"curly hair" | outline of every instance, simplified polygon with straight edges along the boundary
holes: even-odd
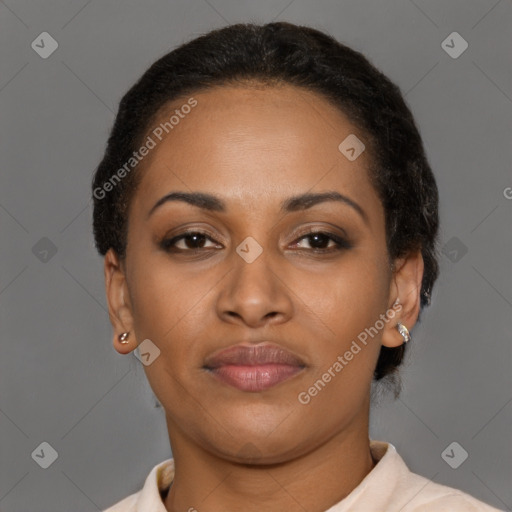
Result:
[[[104,186],[133,155],[154,122],[170,104],[193,93],[218,86],[258,84],[269,85],[290,84],[321,95],[342,111],[365,135],[371,162],[369,172],[370,179],[383,205],[385,216],[387,250],[391,262],[413,251],[421,251],[424,262],[424,272],[420,293],[420,311],[430,303],[431,292],[439,271],[437,241],[438,223],[438,193],[435,179],[426,157],[419,131],[398,87],[376,68],[360,53],[342,44],[332,37],[313,28],[284,22],[265,24],[236,24],[212,31],[178,47],[154,62],[122,98],[103,158],[97,168],[92,183],[94,207],[93,226],[96,247],[103,256],[111,247],[122,260],[126,254],[129,206],[140,179],[137,167],[108,189]],[[405,352],[405,344],[396,348],[382,347],[374,373],[375,381],[387,376],[394,379]]]

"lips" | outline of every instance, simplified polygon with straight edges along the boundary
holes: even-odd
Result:
[[[204,367],[211,375],[227,384],[244,391],[255,392],[262,391],[278,384],[292,377],[304,369],[306,365],[301,359],[280,346],[265,342],[257,345],[236,345],[213,354],[206,359]]]

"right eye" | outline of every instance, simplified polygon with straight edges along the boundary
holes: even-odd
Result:
[[[188,231],[168,239],[164,239],[160,242],[160,246],[165,250],[169,252],[198,252],[205,248],[208,249],[215,248],[219,248],[217,243],[205,233],[198,231]],[[208,241],[212,242],[214,246],[207,246],[205,245]]]

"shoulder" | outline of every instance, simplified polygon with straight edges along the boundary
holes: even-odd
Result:
[[[136,512],[136,505],[140,494],[140,490],[139,492],[133,494],[120,501],[114,505],[103,511],[104,512]]]
[[[460,490],[443,485],[435,483],[419,475],[411,473],[415,480],[422,484],[421,491],[411,499],[410,505],[404,507],[403,512],[498,512],[499,510],[487,504]]]
[[[391,444],[385,443],[389,445],[386,455],[388,467],[393,475],[390,484],[394,479],[394,497],[402,512],[498,512],[499,510],[485,503],[462,491],[433,481],[410,470]]]
[[[375,462],[375,466],[356,488],[345,498],[326,512],[360,512],[383,511],[418,512],[498,512],[498,509],[492,507],[461,491],[435,482],[410,470],[393,445],[386,442],[371,440],[370,445],[370,451]]]
[[[141,490],[125,498],[109,508],[102,512],[166,512],[162,500],[162,495],[169,487],[174,477],[174,460],[171,458],[159,463],[152,468]]]

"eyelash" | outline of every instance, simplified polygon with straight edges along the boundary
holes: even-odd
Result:
[[[326,231],[321,231],[311,230],[301,235],[294,243],[298,242],[314,235],[322,235],[327,237],[331,241],[335,242],[336,246],[334,247],[319,249],[320,248],[302,249],[316,254],[327,254],[344,250],[349,249],[353,246],[351,243],[337,235]],[[164,239],[159,243],[162,249],[170,253],[197,253],[202,252],[203,248],[189,249],[184,249],[176,248],[175,245],[178,241],[188,238],[194,235],[201,235],[210,241],[216,243],[215,241],[204,232],[196,230],[189,230],[169,239]],[[203,250],[210,250],[207,248]]]

